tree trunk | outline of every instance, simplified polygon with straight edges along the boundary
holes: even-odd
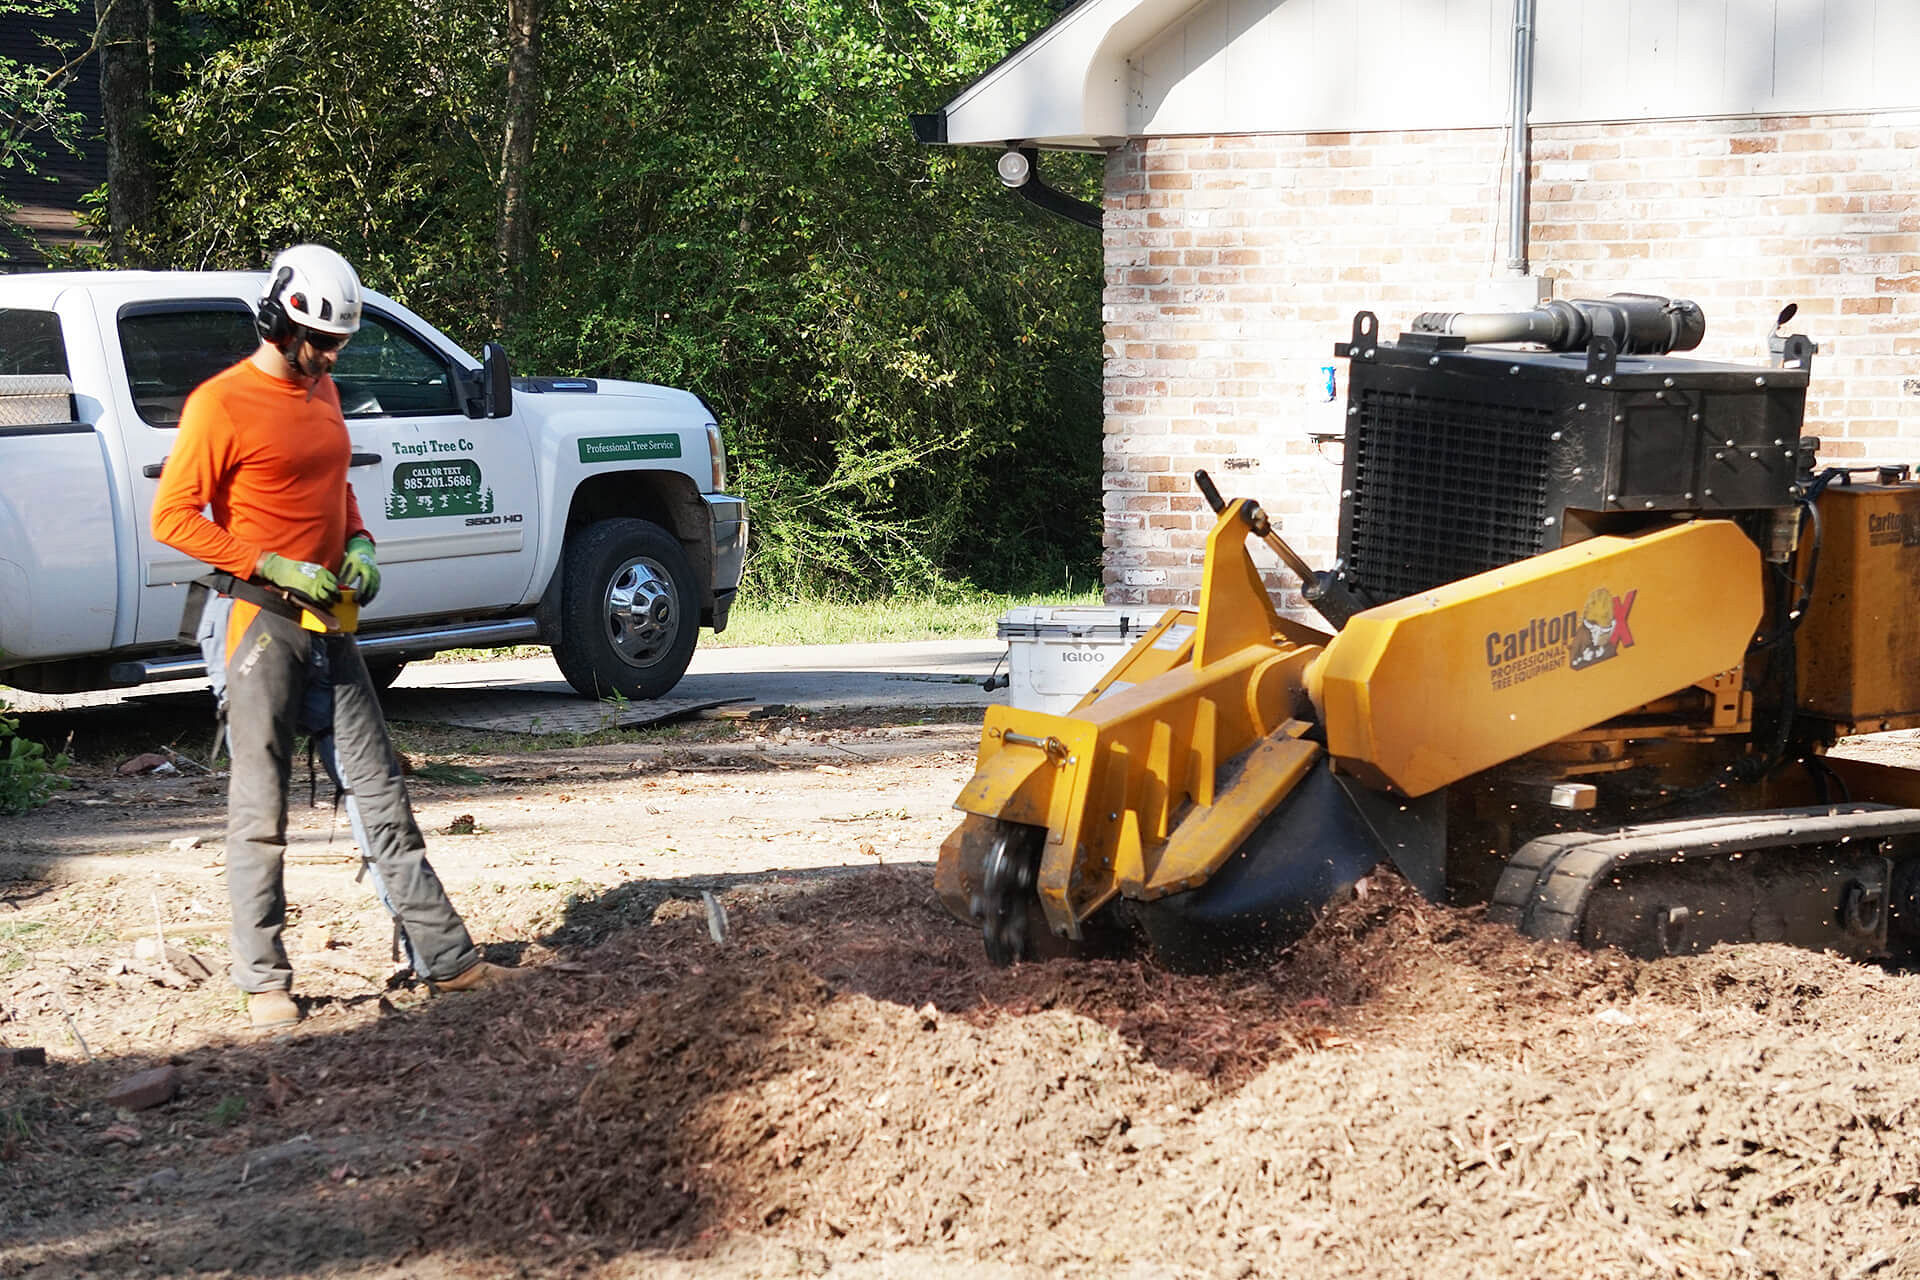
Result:
[[[151,96],[152,34],[152,0],[95,0],[102,110],[107,156],[107,203],[110,257],[119,266],[138,266],[131,244],[132,233],[151,222],[156,198],[156,185],[147,123]]]
[[[499,273],[493,319],[496,330],[503,329],[522,296],[533,243],[527,186],[533,155],[539,100],[539,36],[544,0],[508,0],[509,53],[501,173],[502,202],[496,245]]]

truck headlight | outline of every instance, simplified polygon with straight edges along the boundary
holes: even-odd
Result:
[[[727,473],[725,452],[720,430],[716,423],[709,422],[706,427],[709,450],[712,466],[711,487],[713,492],[725,492],[727,484]]]

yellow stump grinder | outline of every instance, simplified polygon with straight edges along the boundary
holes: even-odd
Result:
[[[1661,956],[1742,940],[1777,940],[1865,957],[1903,955],[1920,943],[1920,772],[1828,755],[1839,736],[1920,725],[1920,487],[1904,467],[1819,467],[1817,438],[1801,436],[1813,343],[1775,333],[1769,366],[1744,366],[1685,358],[1705,333],[1700,308],[1687,301],[1619,295],[1512,314],[1427,313],[1393,343],[1364,311],[1335,353],[1351,362],[1336,563],[1317,572],[1281,540],[1261,507],[1195,478],[1214,511],[1197,608],[1172,608],[1067,715],[995,707],[987,714],[975,773],[955,804],[966,816],[940,849],[936,888],[955,915],[978,924],[995,963],[1083,948],[1120,933],[1140,934],[1170,968],[1207,968],[1248,960],[1297,940],[1327,904],[1385,860],[1432,900],[1489,903],[1490,916],[1532,935]],[[1325,628],[1280,615],[1251,552],[1263,543],[1298,577]]]

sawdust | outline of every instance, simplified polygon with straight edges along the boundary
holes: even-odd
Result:
[[[1424,905],[1388,876],[1273,968],[1207,979],[1173,978],[1134,962],[1053,963],[1000,973],[965,958],[973,939],[938,920],[923,877],[896,875],[832,888],[811,902],[812,928],[739,919],[760,947],[644,999],[608,1040],[609,1062],[574,1100],[540,1099],[501,1133],[519,1154],[505,1175],[449,1209],[463,1238],[545,1239],[562,1252],[696,1251],[742,1235],[779,1238],[848,1266],[907,1252],[953,1264],[1007,1259],[1049,1274],[1100,1274],[1128,1266],[1205,1275],[1515,1274],[1580,1276],[1912,1274],[1920,1150],[1905,1140],[1920,1104],[1915,1041],[1902,1014],[1916,981],[1785,948],[1749,947],[1649,965],[1527,942],[1461,913]]]
[[[125,966],[124,924],[207,919],[182,945],[219,954],[217,851],[162,852],[170,835],[210,824],[218,796],[47,817],[38,848],[110,844],[135,820],[151,835],[101,877],[0,885],[0,1035],[57,1050],[49,1068],[0,1074],[0,1276],[163,1275],[473,1279],[514,1276],[1185,1276],[1880,1277],[1920,1275],[1920,1045],[1913,1018],[1920,978],[1778,947],[1753,945],[1653,963],[1529,942],[1466,912],[1427,905],[1385,872],[1272,965],[1207,977],[1167,974],[1129,957],[995,969],[932,896],[929,857],[970,759],[946,740],[828,775],[804,759],[737,772],[732,745],[639,769],[629,748],[586,748],[539,764],[475,757],[490,786],[423,794],[423,823],[471,812],[492,833],[435,841],[435,859],[480,933],[535,976],[497,993],[434,1001],[392,980],[384,924],[344,866],[302,868],[301,1035],[255,1043],[233,1034],[233,999],[215,983],[174,991]],[[183,1073],[180,1095],[155,1111],[120,1116],[95,1101],[112,1080],[161,1061]],[[701,891],[716,892],[732,923],[726,946],[710,939]],[[65,1041],[67,1007],[102,1058],[86,1065]],[[93,783],[116,802],[155,783]],[[865,737],[816,744],[839,761]]]

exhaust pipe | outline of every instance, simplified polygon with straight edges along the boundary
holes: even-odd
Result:
[[[1535,0],[1515,0],[1513,26],[1513,51],[1510,93],[1510,117],[1512,165],[1510,178],[1508,239],[1509,243],[1508,270],[1519,277],[1529,274],[1529,206],[1532,156],[1529,117],[1532,102]]]
[[[1557,353],[1585,349],[1593,337],[1611,337],[1620,354],[1661,354],[1692,350],[1702,342],[1707,324],[1699,304],[1689,300],[1623,293],[1603,299],[1554,300],[1532,311],[1507,313],[1423,313],[1415,318],[1411,332],[1455,336],[1473,344],[1531,342]]]

